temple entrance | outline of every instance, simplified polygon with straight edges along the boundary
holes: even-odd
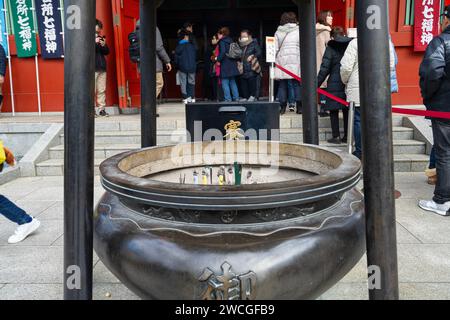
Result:
[[[269,67],[264,61],[265,55],[265,36],[273,36],[279,24],[281,14],[286,11],[292,11],[297,12],[297,6],[290,0],[280,0],[276,1],[268,0],[223,0],[219,1],[165,0],[157,12],[158,25],[161,32],[166,50],[172,58],[177,44],[177,32],[186,21],[194,23],[194,30],[199,47],[196,89],[196,98],[201,99],[207,99],[210,91],[208,82],[210,50],[209,41],[221,26],[228,26],[231,30],[232,37],[237,39],[241,30],[248,29],[253,33],[253,37],[258,40],[263,50],[263,75],[261,91],[261,97],[268,97],[269,85],[268,75]],[[118,54],[117,60],[120,103],[120,108],[140,106],[140,81],[136,66],[128,58],[128,34],[133,31],[136,22],[139,18],[139,0],[132,0],[126,1],[114,0],[113,12],[121,17],[122,24],[115,26],[116,47]],[[164,101],[177,100],[181,99],[180,89],[176,84],[176,70],[169,73],[164,71],[165,86],[161,95],[160,99]],[[325,0],[317,0],[317,10],[328,8],[336,13],[335,23],[344,26],[345,16],[345,3],[341,2]]]

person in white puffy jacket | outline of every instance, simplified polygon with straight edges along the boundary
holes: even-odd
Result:
[[[346,86],[346,90],[347,102],[355,102],[354,132],[355,144],[355,150],[353,154],[360,159],[362,158],[361,124],[361,116],[360,109],[361,105],[360,96],[359,71],[358,54],[358,43],[356,38],[350,42],[341,61],[341,67],[340,72],[342,81]],[[390,70],[395,69],[395,52],[393,52],[393,46],[390,46]]]
[[[276,55],[276,63],[282,67],[297,75],[301,75],[300,58],[300,39],[298,22],[296,14],[292,12],[287,12],[282,15],[280,24],[275,35],[277,52]],[[281,114],[284,114],[286,110],[288,99],[288,90],[289,86],[292,86],[295,93],[295,101],[297,101],[297,113],[301,113],[301,91],[299,82],[281,70],[277,68],[275,70],[275,79],[279,81],[279,84],[277,97],[281,106]]]

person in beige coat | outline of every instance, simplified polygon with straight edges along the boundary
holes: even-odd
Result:
[[[322,62],[328,43],[331,39],[331,32],[333,24],[333,15],[332,11],[326,10],[320,12],[317,19],[316,30],[316,52],[317,70],[317,74],[319,73]],[[322,105],[326,103],[325,97],[321,96],[320,101],[319,115],[323,117],[328,116],[327,112],[323,111]],[[327,88],[327,80],[325,80],[321,86],[322,90],[323,89]]]
[[[333,22],[333,16],[331,11],[321,11],[318,16],[317,20],[316,29],[316,49],[317,69],[317,73],[319,73],[322,62],[323,57],[325,53],[328,42],[331,40],[331,34]]]

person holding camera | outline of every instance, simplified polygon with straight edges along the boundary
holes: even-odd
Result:
[[[106,96],[107,74],[107,64],[106,57],[110,52],[110,51],[106,43],[106,37],[102,35],[103,25],[101,21],[97,19],[96,22],[96,35],[95,40],[96,44],[95,67],[95,88],[97,108],[96,115],[103,117],[107,117],[109,116],[105,110],[106,104]]]

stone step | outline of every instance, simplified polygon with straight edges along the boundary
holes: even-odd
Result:
[[[426,154],[426,143],[414,140],[394,140],[393,144],[394,150],[394,155],[399,156],[405,154],[409,154],[421,156]],[[321,142],[320,145],[325,147],[336,148],[346,150],[347,145],[342,145],[330,144],[326,142]]]
[[[94,150],[95,154],[95,158],[100,159],[105,159],[121,153],[130,151],[135,150],[140,148],[140,143],[128,144],[105,144],[97,143]],[[425,144],[419,141],[413,140],[394,140],[394,154],[399,156],[403,154],[411,154],[420,156],[425,154]],[[64,145],[60,145],[55,147],[54,147],[49,150],[50,159],[64,159]],[[339,145],[334,144],[330,144],[325,141],[321,141],[320,144],[322,146],[344,150],[346,151],[347,145],[343,144]],[[160,145],[164,145],[161,142]]]
[[[97,144],[139,144],[141,135],[140,131],[100,131],[95,134],[95,140]],[[176,130],[158,130],[158,144],[172,144],[186,141],[185,133],[186,133],[184,129],[180,129]],[[286,142],[292,142],[296,143],[303,140],[303,136],[302,129],[281,129],[281,141]],[[393,127],[393,134],[394,140],[406,140],[413,139],[414,133],[413,129],[402,127]],[[319,140],[324,141],[332,138],[331,128],[319,128]],[[60,137],[60,143],[64,144],[64,136],[63,133]],[[343,131],[340,132],[343,136]]]
[[[394,167],[396,172],[423,172],[427,166],[429,160],[429,156],[425,155],[411,154],[402,154],[394,156],[395,163]],[[51,159],[38,164],[36,167],[37,175],[40,176],[62,176],[64,173],[64,166],[63,159]],[[103,159],[96,158],[94,162],[95,166],[95,175],[99,175],[99,165],[105,160]]]
[[[103,143],[97,142],[95,149],[95,158],[107,158],[115,155],[121,153],[141,148],[140,147],[140,141],[137,143]],[[402,154],[406,153],[411,154],[425,154],[426,144],[415,140],[394,140],[394,154]],[[64,146],[60,145],[49,149],[49,155],[50,159],[64,159]],[[282,135],[282,142],[297,143],[302,140],[302,136],[293,134],[291,135]],[[330,144],[323,140],[320,143],[321,146],[344,149],[347,148],[345,144],[340,145]],[[159,145],[173,144],[170,137],[165,141],[159,136]],[[179,136],[180,142],[184,142],[184,137]]]
[[[303,133],[301,129],[281,129],[281,140],[285,142],[295,142],[302,141],[303,137]],[[402,127],[393,127],[393,140],[410,140],[414,138],[414,130],[410,128]],[[324,141],[328,140],[332,138],[332,132],[330,128],[323,128],[319,130],[319,140]],[[343,131],[341,128],[341,136],[343,135]]]
[[[94,151],[94,157],[97,159],[105,159],[121,153],[130,151],[135,150],[140,148],[140,143],[135,144],[96,144]],[[49,149],[49,155],[50,159],[64,159],[64,145],[60,145]]]
[[[39,176],[63,176],[64,174],[64,160],[62,159],[51,159],[42,162],[36,165],[36,175]],[[100,164],[106,159],[94,159],[94,171],[95,175],[99,175],[99,168]]]
[[[102,119],[102,121],[96,121],[95,128],[96,132],[115,131],[113,132],[124,131],[140,131],[141,127],[140,121],[136,117],[136,120],[131,120],[117,121],[117,117],[110,120],[106,119]],[[183,113],[182,115],[168,116],[158,118],[157,123],[158,130],[169,130],[186,129],[185,117]],[[280,127],[283,129],[290,129],[301,128],[303,127],[302,116],[294,113],[290,114],[289,113],[284,115],[280,118]],[[323,118],[319,118],[319,128],[330,128],[330,120],[328,116]],[[399,116],[393,116],[393,126],[402,126],[403,122],[403,117]],[[341,115],[341,126],[343,126],[343,121]]]

